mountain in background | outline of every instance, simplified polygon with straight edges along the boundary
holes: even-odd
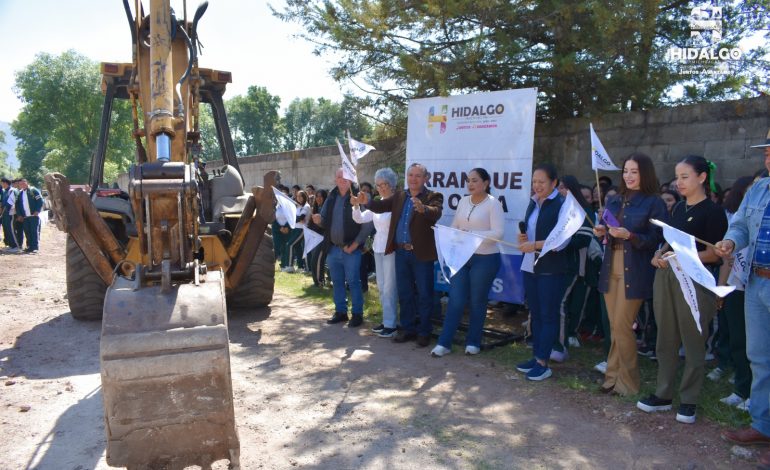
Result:
[[[19,168],[19,163],[16,157],[16,151],[17,141],[11,132],[10,123],[0,121],[0,131],[3,131],[5,134],[5,144],[2,145],[2,149],[6,151],[8,155],[7,161],[10,167],[15,170]]]

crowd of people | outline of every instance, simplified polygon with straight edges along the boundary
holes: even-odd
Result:
[[[41,223],[40,214],[44,206],[44,202],[41,192],[33,186],[29,185],[27,180],[23,178],[12,180],[3,176],[0,180],[0,219],[2,223],[3,246],[2,253],[7,254],[38,254]]]
[[[724,440],[745,445],[770,445],[770,139],[764,147],[765,168],[737,179],[724,192],[714,180],[715,165],[699,155],[681,158],[670,181],[661,185],[651,158],[639,152],[625,157],[617,187],[607,175],[586,186],[569,174],[560,178],[554,165],[545,163],[534,166],[529,206],[509,209],[522,211],[516,245],[523,256],[521,267],[528,317],[525,323],[533,357],[515,366],[531,381],[540,382],[553,376],[549,364],[569,360],[569,350],[594,339],[603,341],[606,360],[593,367],[604,375],[601,393],[626,396],[640,393],[639,356],[658,361],[655,392],[637,402],[638,409],[648,412],[669,411],[678,400],[677,422],[694,423],[704,379],[723,380],[732,369],[733,392],[721,402],[751,413],[752,427],[723,433]],[[389,168],[377,170],[372,184],[354,185],[338,168],[334,187],[327,191],[310,185],[278,188],[297,203],[297,218],[293,225],[279,212],[272,226],[275,255],[283,272],[309,272],[318,288],[331,283],[335,311],[326,323],[360,327],[364,322],[364,294],[371,278],[376,278],[383,321],[371,331],[398,344],[414,341],[421,349],[431,344],[437,310],[433,263],[438,259],[433,227],[442,216],[444,197],[427,186],[428,168],[415,162],[406,169],[406,188],[398,188],[396,172]],[[464,313],[469,317],[463,352],[471,356],[481,353],[490,288],[501,265],[500,240],[506,238],[503,207],[490,189],[490,174],[483,168],[472,168],[464,182],[466,195],[460,199],[450,226],[483,238],[470,259],[451,277],[441,329],[430,355],[440,358],[450,353]],[[25,180],[1,179],[0,208],[6,253],[37,253],[43,197]],[[696,322],[669,261],[672,251],[653,218],[695,237],[699,261],[712,273],[717,284],[737,287],[723,299],[699,284],[694,285],[700,325]],[[569,192],[587,213],[580,229],[560,246],[541,254],[546,239],[556,225]],[[322,235],[324,241],[303,257],[303,231],[305,227]],[[707,373],[705,364],[713,355],[718,365]]]
[[[620,182],[603,175],[594,185],[584,185],[571,175],[560,177],[552,164],[539,164],[533,169],[531,199],[522,215],[516,244],[523,255],[522,270],[528,318],[525,323],[533,357],[516,366],[529,380],[539,382],[553,376],[549,363],[569,360],[569,350],[591,340],[603,341],[606,359],[594,367],[604,375],[601,393],[626,396],[640,393],[639,356],[657,361],[656,391],[636,403],[645,412],[669,411],[678,400],[677,422],[694,423],[704,379],[725,380],[732,370],[733,392],[721,400],[725,404],[751,413],[751,428],[723,433],[726,440],[741,444],[770,444],[769,396],[770,384],[770,194],[770,143],[765,147],[765,168],[737,179],[724,191],[714,180],[716,165],[697,155],[680,159],[672,179],[661,185],[651,158],[639,152],[623,160]],[[323,285],[324,256],[330,274],[335,308],[328,324],[346,323],[351,328],[363,325],[363,290],[371,268],[361,266],[364,254],[371,252],[382,311],[382,323],[371,329],[378,335],[400,343],[415,341],[419,348],[432,343],[437,304],[434,289],[434,263],[437,257],[433,228],[443,213],[443,196],[427,187],[428,168],[416,162],[407,168],[405,189],[397,188],[395,171],[386,167],[376,172],[374,185],[354,185],[337,170],[335,187],[326,194],[311,188],[309,225],[325,237],[304,268],[312,272],[317,285]],[[463,314],[468,320],[463,349],[468,356],[480,353],[489,291],[502,262],[498,241],[505,237],[503,207],[490,190],[490,174],[482,167],[468,171],[464,197],[459,201],[451,226],[484,238],[466,264],[451,277],[446,307],[431,355],[438,358],[450,354]],[[694,284],[701,325],[697,325],[668,260],[673,252],[654,218],[697,238],[698,257],[719,285],[734,285],[738,288],[723,299],[699,284]],[[555,226],[568,191],[585,210],[587,218],[572,238],[541,256],[544,242]],[[295,198],[301,206],[307,201],[298,189]],[[713,358],[718,366],[707,372],[706,363]],[[733,269],[740,262],[745,269]]]

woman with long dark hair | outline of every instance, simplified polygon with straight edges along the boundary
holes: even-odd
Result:
[[[599,237],[609,236],[599,280],[599,291],[603,293],[609,321],[611,340],[604,383],[601,387],[602,392],[623,395],[632,395],[638,393],[640,388],[640,378],[637,361],[637,350],[633,324],[643,302],[651,296],[655,271],[649,264],[663,238],[660,228],[649,222],[651,218],[667,221],[667,211],[664,203],[657,193],[659,185],[652,160],[645,154],[635,153],[628,156],[623,163],[623,172],[619,194],[608,198],[602,223],[595,225],[594,232]]]
[[[436,358],[451,352],[451,344],[466,306],[469,306],[469,327],[465,339],[465,354],[474,355],[480,353],[483,327],[486,316],[488,294],[495,277],[500,268],[501,260],[497,243],[489,239],[503,239],[505,219],[502,205],[490,192],[490,174],[484,168],[474,168],[469,172],[466,187],[469,194],[459,201],[452,224],[453,228],[474,233],[489,238],[483,240],[469,260],[450,280],[449,300],[441,334],[431,354]]]
[[[522,267],[527,304],[530,310],[531,328],[533,335],[533,358],[517,365],[517,370],[526,374],[528,380],[541,381],[550,377],[552,372],[548,365],[553,345],[558,335],[560,306],[566,290],[570,272],[577,263],[577,250],[587,245],[585,237],[573,237],[562,245],[538,258],[535,265],[536,251],[543,248],[545,240],[557,224],[560,209],[565,201],[556,188],[559,183],[556,168],[548,162],[535,166],[532,176],[532,189],[534,194],[525,213],[523,224],[524,233],[520,233],[518,237],[520,251],[524,253]],[[589,223],[585,219],[584,226]]]
[[[695,423],[697,405],[704,378],[706,336],[709,331],[708,325],[716,314],[716,295],[698,284],[694,284],[700,316],[700,331],[694,321],[690,308],[686,302],[675,274],[665,259],[667,255],[659,250],[651,262],[658,270],[655,274],[653,304],[658,331],[656,351],[658,362],[657,384],[655,393],[637,403],[637,407],[646,412],[671,410],[675,392],[674,388],[679,365],[679,347],[683,344],[685,352],[685,362],[679,389],[681,402],[675,420],[688,424]],[[688,156],[676,165],[676,183],[679,194],[684,198],[673,208],[669,225],[711,244],[721,241],[727,229],[727,220],[724,210],[713,202],[709,196],[715,165],[700,156]],[[704,265],[714,272],[720,263],[720,258],[713,247],[697,243],[698,257]]]

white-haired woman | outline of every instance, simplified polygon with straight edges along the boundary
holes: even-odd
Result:
[[[374,254],[377,285],[382,309],[382,323],[371,329],[381,337],[388,338],[395,336],[397,329],[397,293],[396,282],[395,253],[385,255],[391,216],[390,212],[377,214],[367,210],[361,211],[360,206],[354,205],[352,215],[354,220],[359,224],[373,222],[376,231],[372,247]],[[390,168],[381,168],[375,174],[375,184],[380,197],[384,199],[392,196],[395,190],[397,177],[396,173]]]

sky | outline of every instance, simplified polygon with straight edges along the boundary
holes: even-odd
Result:
[[[232,71],[233,83],[229,85],[225,98],[244,94],[250,85],[264,86],[272,94],[280,97],[282,110],[295,98],[323,97],[336,101],[341,100],[344,90],[329,77],[330,63],[312,53],[312,44],[293,36],[302,31],[298,25],[283,22],[273,16],[268,5],[281,9],[283,0],[209,0],[209,7],[199,24],[198,30],[203,49],[199,61],[201,67]],[[0,0],[0,121],[12,122],[22,107],[13,90],[14,74],[32,62],[39,52],[58,54],[73,49],[97,62],[131,62],[131,43],[130,32],[121,0]],[[187,7],[190,19],[199,4],[198,0],[189,0]],[[170,0],[178,16],[182,17],[182,0]],[[145,9],[149,9],[149,0],[144,0]]]

